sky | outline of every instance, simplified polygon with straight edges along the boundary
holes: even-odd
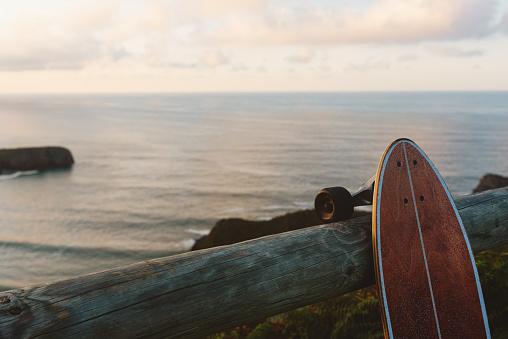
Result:
[[[0,0],[0,93],[100,93],[161,92],[273,92],[310,91],[459,91],[508,90],[508,0],[333,0],[294,1],[280,0],[53,0]]]

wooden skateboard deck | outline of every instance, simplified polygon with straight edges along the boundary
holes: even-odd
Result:
[[[387,149],[380,162],[375,183],[373,201],[373,246],[385,338],[491,338],[480,284],[472,251],[462,221],[448,189],[440,175],[425,153],[413,142],[407,139],[400,139],[393,142]]]

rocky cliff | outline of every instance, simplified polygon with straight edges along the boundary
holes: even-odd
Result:
[[[319,225],[323,223],[318,217],[315,211],[313,210],[304,210],[286,214],[267,221],[254,221],[235,218],[227,219],[222,219],[217,222],[212,229],[209,234],[198,239],[191,250],[196,250],[225,245],[231,244],[268,235],[275,234],[312,226]],[[361,215],[370,214],[370,212],[355,212],[352,217],[356,217]]]
[[[208,235],[204,236],[197,240],[191,250],[198,250],[218,246],[231,244],[272,234],[280,233],[321,224],[323,223],[317,216],[313,209],[290,213],[280,216],[268,221],[253,221],[241,219],[223,219],[218,221],[214,226]],[[496,188],[508,186],[508,178],[499,175],[487,174],[481,178],[478,186],[474,189],[474,193]],[[352,218],[362,215],[369,214],[369,212],[355,212]]]

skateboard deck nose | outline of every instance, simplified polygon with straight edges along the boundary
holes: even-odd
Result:
[[[374,189],[373,224],[373,241],[377,278],[382,306],[385,335],[391,338],[485,338],[490,336],[482,294],[474,259],[462,222],[450,194],[439,173],[425,153],[413,142],[407,139],[400,139],[390,145],[381,159]]]

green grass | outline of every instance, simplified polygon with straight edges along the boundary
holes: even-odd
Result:
[[[250,339],[283,338],[291,339],[308,338],[316,339],[323,338],[383,338],[383,333],[378,295],[376,286],[367,288],[266,319],[258,323],[241,326],[236,328],[209,336],[208,339],[229,339],[246,338]],[[497,339],[508,338],[508,244],[497,248],[479,253],[475,257],[484,297],[492,337]]]

